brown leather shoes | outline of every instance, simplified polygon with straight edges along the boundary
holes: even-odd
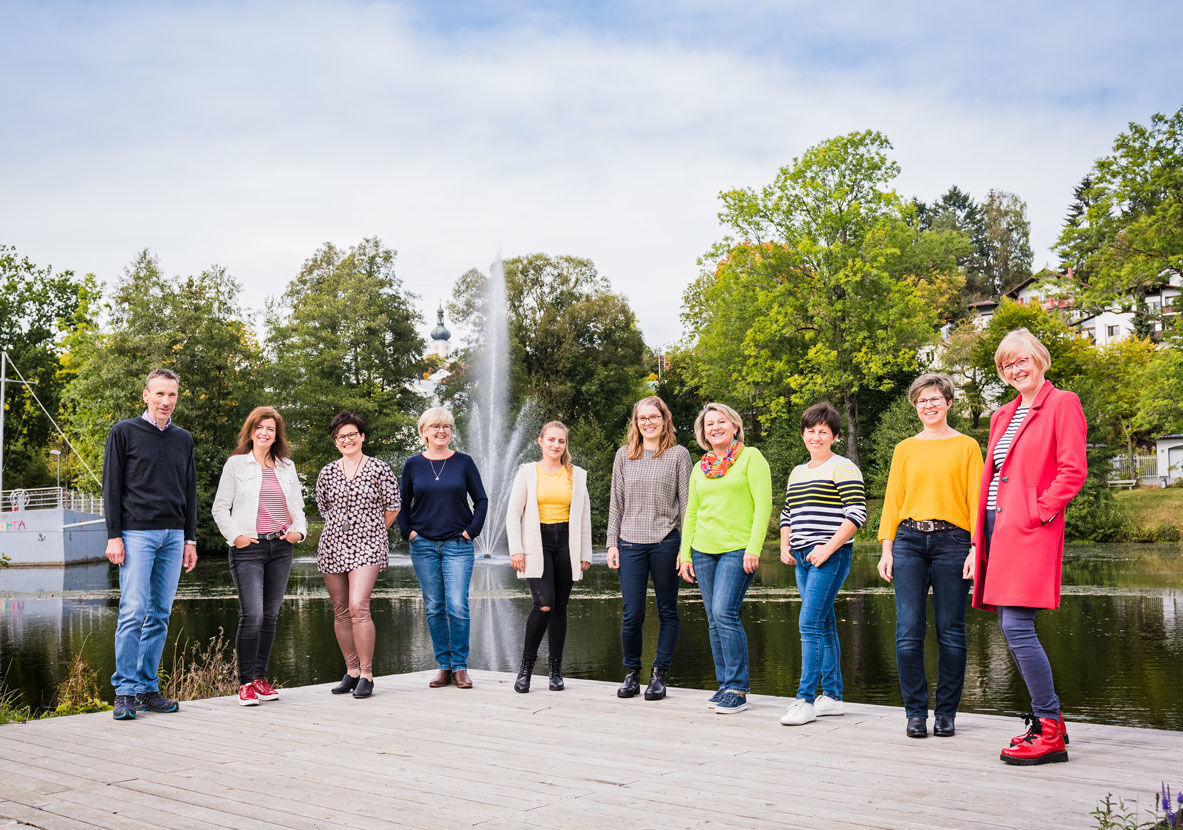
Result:
[[[435,677],[428,684],[430,688],[438,688],[447,686],[452,681],[453,673],[450,669],[440,669]]]
[[[466,689],[473,688],[473,683],[466,669],[459,669],[452,672],[452,681],[457,688]]]

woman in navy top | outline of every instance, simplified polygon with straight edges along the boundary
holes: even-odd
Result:
[[[409,458],[403,466],[401,485],[404,510],[397,516],[401,533],[409,542],[412,563],[422,591],[428,626],[440,671],[428,684],[435,689],[453,683],[460,688],[473,688],[466,666],[469,649],[469,615],[468,594],[474,562],[473,540],[480,534],[489,503],[473,458],[449,448],[455,421],[448,410],[436,407],[423,412],[417,428],[426,447],[422,453]]]

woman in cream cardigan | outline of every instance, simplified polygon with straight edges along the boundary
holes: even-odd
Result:
[[[550,690],[561,691],[564,687],[561,668],[567,621],[566,609],[572,586],[591,564],[591,523],[586,470],[572,465],[568,448],[568,430],[562,422],[552,421],[543,426],[538,439],[543,454],[540,462],[521,465],[515,478],[507,509],[507,534],[512,566],[520,578],[528,579],[533,599],[533,607],[527,619],[522,662],[514,688],[521,693],[528,692],[539,645],[545,633],[548,639]]]

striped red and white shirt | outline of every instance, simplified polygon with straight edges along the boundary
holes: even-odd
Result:
[[[292,523],[285,496],[274,469],[263,467],[256,523],[256,529],[259,534],[278,532],[286,532]]]

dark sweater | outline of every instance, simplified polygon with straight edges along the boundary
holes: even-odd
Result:
[[[103,495],[108,538],[119,538],[124,530],[149,530],[182,529],[187,540],[195,540],[197,509],[196,476],[192,435],[173,424],[162,430],[140,417],[119,421],[111,430],[107,439],[103,467]]]
[[[402,470],[401,485],[403,508],[397,519],[402,536],[406,540],[412,530],[428,540],[438,541],[454,538],[466,530],[470,539],[475,539],[483,527],[488,507],[488,499],[478,471],[472,457],[457,451],[446,460],[431,461],[419,453],[407,459]],[[470,509],[469,496],[473,501]],[[436,470],[440,477],[436,481]]]

